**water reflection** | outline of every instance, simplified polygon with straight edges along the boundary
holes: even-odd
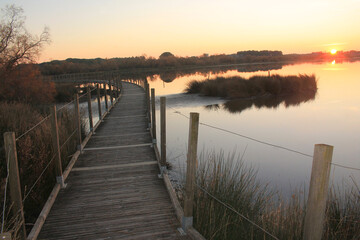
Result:
[[[245,110],[254,107],[257,109],[265,108],[274,109],[278,108],[279,105],[283,104],[285,107],[298,106],[303,103],[314,100],[316,96],[316,92],[309,92],[305,93],[293,95],[283,96],[275,96],[277,97],[270,96],[251,99],[242,99],[232,100],[227,102],[223,104],[223,108],[228,111],[232,113],[240,113]],[[212,107],[206,106],[206,109],[217,109],[220,107]]]
[[[177,78],[177,73],[174,71],[170,71],[172,72],[161,72],[159,75],[160,79],[164,82],[170,83],[171,82]]]
[[[286,64],[276,63],[272,63],[270,64],[261,64],[251,65],[239,66],[237,69],[238,72],[252,72],[263,71],[278,70],[282,69],[282,67]]]

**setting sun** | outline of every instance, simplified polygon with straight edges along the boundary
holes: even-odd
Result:
[[[337,50],[335,49],[333,49],[329,52],[332,54],[336,54],[337,52]]]

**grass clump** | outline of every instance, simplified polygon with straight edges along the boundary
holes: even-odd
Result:
[[[197,173],[197,185],[204,189],[221,201],[229,205],[247,218],[260,223],[262,213],[274,194],[268,190],[267,185],[261,184],[257,179],[257,171],[253,167],[245,165],[241,159],[237,159],[234,154],[225,157],[223,151],[219,154],[211,153],[206,155],[202,155]],[[194,221],[196,229],[203,234],[206,239],[251,239],[255,236],[263,236],[262,232],[255,228],[246,220],[215,200],[206,193],[198,188],[195,195]]]
[[[233,77],[227,78],[221,77],[211,80],[199,81],[195,80],[189,83],[185,91],[187,93],[198,93],[206,96],[221,97],[229,99],[250,98],[265,96],[281,96],[299,94],[317,91],[317,83],[315,75],[301,75],[295,75],[283,76],[279,75],[267,76],[254,76],[247,79],[240,77]]]
[[[261,183],[257,178],[257,171],[253,167],[245,165],[241,158],[236,158],[234,153],[226,157],[223,152],[219,153],[201,154],[197,173],[194,202],[194,227],[207,239],[275,239],[248,221],[244,217],[250,220],[278,239],[289,239],[300,240],[303,236],[303,226],[306,210],[306,191],[295,191],[287,201],[280,194],[276,199],[275,191],[269,188],[267,184]],[[332,187],[329,192],[323,236],[323,239],[353,239],[360,239],[360,190],[356,183],[354,188],[345,192],[341,191]],[[235,211],[245,216],[239,216]]]

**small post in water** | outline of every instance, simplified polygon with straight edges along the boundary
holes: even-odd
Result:
[[[187,166],[184,201],[184,215],[182,219],[182,228],[186,233],[187,229],[193,225],[193,209],[194,193],[196,178],[195,180],[196,174],[197,151],[198,139],[199,115],[199,113],[190,113],[189,139],[188,143]]]
[[[93,130],[93,126],[92,111],[91,97],[91,93],[89,85],[87,88],[87,92],[88,108],[89,122],[90,128],[90,132],[94,131]]]
[[[304,223],[304,227],[303,240],[321,240],[324,227],[324,223],[328,190],[331,165],[333,150],[333,146],[322,144],[316,144],[314,150],[313,161],[310,184],[309,193],[307,202],[305,219]]]
[[[155,90],[153,87],[151,90],[151,96],[152,112],[152,129],[153,143],[156,144],[156,124],[155,107]]]
[[[17,154],[15,136],[15,132],[5,132],[3,136],[4,138],[4,142],[5,154],[7,162],[6,163],[9,168],[9,185],[11,202],[13,203],[12,211],[14,216],[19,216],[21,221],[20,235],[21,239],[25,240],[26,236],[25,221],[23,209],[23,202],[21,190],[20,179],[19,174]]]
[[[160,176],[162,177],[163,174],[166,170],[166,97],[160,97],[160,119],[161,125],[160,123],[161,131],[161,158],[160,162],[161,170]]]
[[[66,187],[65,183],[64,185],[64,180],[62,172],[62,165],[60,148],[59,139],[58,127],[57,120],[57,115],[56,106],[54,105],[50,108],[51,118],[51,134],[52,138],[53,148],[55,152],[55,166],[56,182],[60,184],[62,188]]]

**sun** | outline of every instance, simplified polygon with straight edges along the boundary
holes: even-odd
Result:
[[[337,50],[335,49],[333,49],[329,52],[334,55],[335,54],[337,53]]]

